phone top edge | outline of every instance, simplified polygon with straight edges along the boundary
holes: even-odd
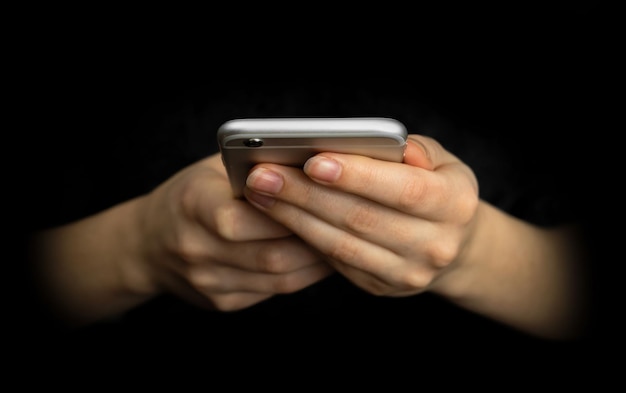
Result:
[[[396,139],[400,143],[405,142],[408,135],[406,128],[400,121],[391,118],[379,117],[313,118],[247,118],[233,119],[226,122],[219,127],[217,134],[220,145],[226,145],[231,140],[240,138],[257,137],[270,138],[275,136],[281,137],[288,133],[291,138],[324,137],[332,138],[341,137],[348,137],[355,135]]]

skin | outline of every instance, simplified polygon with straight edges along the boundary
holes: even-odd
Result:
[[[575,227],[541,228],[520,220],[479,199],[479,186],[472,170],[433,139],[411,134],[403,163],[392,163],[351,155],[323,153],[309,160],[303,170],[271,164],[258,165],[250,174],[244,192],[248,202],[233,198],[219,153],[182,170],[150,193],[127,201],[82,220],[40,232],[34,238],[34,266],[42,293],[61,322],[76,328],[123,313],[158,295],[168,292],[199,306],[218,311],[232,311],[246,308],[277,295],[297,292],[337,271],[361,288],[375,295],[395,297],[416,295],[428,291],[439,295],[456,304],[532,335],[558,339],[580,338],[585,314],[585,294],[580,267],[585,257]]]
[[[232,311],[248,307],[278,294],[295,292],[314,283],[331,274],[332,270],[316,251],[279,224],[244,201],[233,199],[227,177],[219,155],[214,155],[182,170],[149,194],[125,202],[82,220],[38,233],[35,237],[35,269],[43,297],[49,301],[51,309],[60,322],[70,327],[79,327],[110,317],[114,317],[163,293],[172,293],[198,306],[213,310]]]
[[[460,306],[530,334],[546,338],[569,339],[582,336],[585,310],[581,268],[584,256],[576,227],[542,228],[517,219],[480,199],[478,183],[471,169],[432,138],[411,134],[403,163],[382,162],[359,156],[330,153],[322,153],[307,162],[303,171],[273,164],[262,164],[254,168],[247,180],[245,195],[251,204],[288,228],[322,253],[333,267],[359,287],[375,295],[400,297],[414,295],[427,291],[437,294]]]

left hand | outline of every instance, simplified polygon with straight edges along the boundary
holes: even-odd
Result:
[[[248,201],[326,255],[330,264],[359,287],[373,294],[389,296],[406,296],[432,289],[444,272],[462,257],[472,236],[477,209],[479,204],[477,179],[469,167],[431,138],[411,134],[403,163],[393,163],[361,156],[333,153],[322,153],[308,160],[303,170],[272,164],[260,164],[255,167],[248,178],[244,193]]]

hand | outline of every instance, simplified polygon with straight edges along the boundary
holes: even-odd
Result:
[[[287,229],[242,200],[233,199],[226,173],[219,155],[214,155],[184,170],[166,182],[145,198],[142,210],[140,232],[144,233],[144,267],[155,284],[186,299],[199,305],[224,311],[232,311],[250,306],[274,295],[294,292],[304,288],[327,276],[332,270],[321,258],[319,254]]]
[[[271,164],[257,165],[248,178],[245,196],[256,207],[287,227],[326,256],[331,265],[358,286],[373,294],[391,296],[405,296],[419,293],[434,286],[443,272],[465,252],[479,203],[477,181],[471,169],[434,140],[425,136],[410,135],[404,163],[392,163],[354,155],[323,153],[309,160],[303,170]]]
[[[248,307],[278,294],[295,292],[324,278],[333,271],[317,252],[285,228],[242,200],[234,199],[219,155],[214,155],[180,171],[149,194],[126,201],[94,215],[72,223],[40,232],[33,239],[34,260],[33,269],[44,302],[65,325],[80,326],[122,313],[162,293],[171,293],[199,306],[224,311],[231,311]]]

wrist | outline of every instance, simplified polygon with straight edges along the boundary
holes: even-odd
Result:
[[[460,306],[535,335],[551,338],[569,338],[578,335],[584,327],[587,309],[584,303],[585,285],[581,284],[581,252],[575,228],[560,227],[547,229],[535,226],[509,215],[486,203],[481,202],[476,217],[472,234],[464,250],[456,262],[434,283],[432,291]]]
[[[128,294],[145,298],[156,296],[160,291],[151,272],[149,258],[153,254],[149,249],[150,242],[146,240],[147,235],[145,221],[145,204],[147,200],[145,196],[141,196],[126,202],[119,206],[117,213],[121,224],[118,233],[118,241],[120,254],[118,260],[118,269],[121,285]]]

